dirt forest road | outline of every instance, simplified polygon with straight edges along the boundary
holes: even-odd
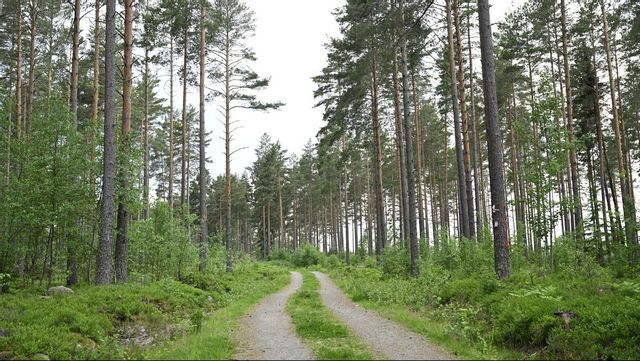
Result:
[[[302,283],[302,275],[297,272],[292,272],[292,282],[288,287],[262,300],[243,321],[239,333],[239,347],[234,359],[239,360],[313,360],[313,352],[297,337],[289,315],[286,311],[287,299],[299,289]]]
[[[320,283],[320,293],[323,304],[329,309],[360,338],[365,342],[374,353],[376,359],[405,360],[448,360],[454,358],[428,342],[424,337],[405,328],[379,315],[375,312],[366,310],[353,302],[323,273],[313,272]],[[244,318],[237,336],[239,347],[234,359],[239,360],[314,360],[314,355],[310,348],[305,345],[296,334],[290,318],[286,311],[287,300],[299,289],[302,283],[302,275],[297,272],[292,272],[291,283],[287,288],[264,299]]]
[[[375,352],[377,357],[393,360],[449,360],[453,357],[431,345],[424,337],[416,333],[412,332],[372,311],[365,310],[347,298],[345,294],[324,274],[319,272],[313,272],[321,286],[320,292],[323,303],[343,322],[347,325]]]

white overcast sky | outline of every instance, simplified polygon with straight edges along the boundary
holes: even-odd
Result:
[[[258,60],[252,67],[262,76],[271,77],[271,86],[261,93],[261,99],[272,101],[277,100],[287,104],[279,110],[266,113],[258,112],[237,111],[232,114],[232,119],[239,121],[232,143],[232,149],[237,150],[232,159],[232,172],[241,173],[255,161],[254,149],[258,144],[261,134],[267,133],[291,153],[299,153],[308,141],[313,141],[322,124],[322,109],[313,107],[315,103],[313,96],[315,85],[310,78],[319,74],[326,63],[326,53],[324,46],[328,39],[339,34],[338,26],[332,14],[333,10],[343,4],[345,0],[244,0],[255,13],[256,25],[256,35],[249,42],[256,53]],[[208,165],[214,176],[224,172],[224,144],[221,138],[224,129],[219,115],[213,108],[218,105],[214,102],[207,105],[206,128],[212,131],[212,141],[207,152],[214,163]],[[513,7],[512,2],[519,3],[523,0],[490,0],[492,7],[492,23],[498,22],[503,19],[505,13]],[[197,89],[191,89],[188,96],[188,101],[197,107]],[[180,92],[176,91],[176,101],[179,105]]]

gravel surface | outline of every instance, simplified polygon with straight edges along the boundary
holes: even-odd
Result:
[[[287,288],[263,299],[242,322],[238,335],[238,349],[234,359],[239,360],[313,360],[313,352],[303,344],[296,334],[289,316],[286,311],[287,300],[302,285],[302,275],[297,272],[292,272],[292,282]]]
[[[331,310],[346,324],[380,357],[395,360],[446,360],[453,359],[453,357],[431,345],[422,335],[412,332],[372,311],[364,309],[350,300],[345,295],[325,274],[318,272],[313,273],[319,281],[321,286],[320,292],[323,303]]]

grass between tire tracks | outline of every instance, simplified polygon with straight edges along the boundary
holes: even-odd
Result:
[[[302,286],[289,300],[287,306],[288,312],[292,318],[297,333],[312,349],[318,359],[329,360],[370,360],[374,358],[373,354],[363,342],[358,338],[343,324],[322,304],[319,292],[320,285],[317,279],[308,271],[302,271],[304,281]]]

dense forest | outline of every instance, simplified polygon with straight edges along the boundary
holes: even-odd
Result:
[[[352,299],[382,306],[394,304],[427,313],[426,318],[444,319],[477,353],[462,353],[463,357],[637,358],[640,300],[637,180],[640,170],[640,5],[636,0],[537,0],[516,3],[502,21],[492,24],[488,0],[348,0],[333,12],[341,33],[326,43],[327,65],[314,77],[316,106],[323,111],[323,126],[301,151],[284,149],[280,142],[265,133],[255,147],[255,161],[242,174],[232,174],[238,111],[275,112],[286,104],[261,98],[270,78],[253,70],[258,58],[247,42],[257,32],[254,12],[241,0],[3,0],[0,9],[0,299],[43,290],[62,284],[108,298],[97,285],[122,284],[122,292],[156,293],[165,286],[202,297],[222,291],[244,298],[262,274],[283,287],[287,273],[278,267],[323,266]],[[33,357],[34,350],[0,333],[0,351],[15,351],[18,357]],[[94,353],[61,353],[58,358],[126,358],[103,347]],[[224,133],[215,135],[204,127],[208,118],[224,123]],[[206,154],[210,142],[224,142],[224,156]],[[13,328],[11,315],[0,315],[0,331]],[[224,174],[209,174],[211,162],[225,164]],[[265,283],[252,297],[271,292]],[[203,319],[187,315],[199,329]]]

